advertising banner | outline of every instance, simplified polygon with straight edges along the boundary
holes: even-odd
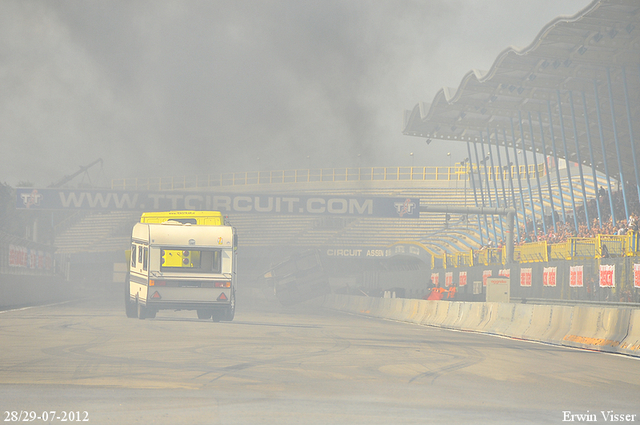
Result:
[[[483,273],[483,286],[487,287],[487,279],[491,277],[492,275],[492,271],[490,270],[484,270]]]
[[[459,286],[466,286],[467,282],[467,272],[465,271],[460,271],[459,274]]]
[[[34,270],[51,270],[53,266],[53,259],[51,253],[40,250],[32,249],[23,246],[13,245],[9,245],[9,259],[8,263],[10,267],[28,268]]]
[[[525,287],[531,287],[532,279],[532,268],[521,268],[520,273],[520,286]]]
[[[584,266],[581,265],[577,266],[571,266],[570,269],[570,287],[583,287],[583,267]]]
[[[431,281],[435,286],[439,285],[439,273],[432,273],[431,276]]]
[[[419,218],[419,198],[367,197],[358,197],[335,195],[326,196],[302,194],[298,195],[285,194],[281,195],[265,194],[242,194],[184,191],[167,191],[163,192],[67,189],[47,189],[17,188],[16,193],[16,208],[21,209],[64,210],[86,210],[105,211],[122,210],[142,211],[213,210],[228,213],[244,213],[294,215],[316,215],[403,218]]]
[[[555,287],[556,285],[556,281],[557,267],[544,267],[543,272],[543,286],[551,287]]]
[[[615,287],[615,265],[600,265],[600,271],[599,276],[600,274],[599,285],[601,287]]]
[[[503,269],[499,270],[499,275],[501,277],[510,277],[510,269]]]
[[[636,288],[640,288],[640,264],[633,264],[634,276],[634,287]]]
[[[445,275],[445,286],[447,286],[448,287],[453,285],[453,272],[446,272]]]

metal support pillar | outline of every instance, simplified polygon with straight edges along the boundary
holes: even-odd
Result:
[[[583,205],[587,227],[590,229],[591,226],[589,220],[588,210],[587,197],[584,179],[584,175],[583,170],[579,144],[576,120],[574,104],[573,100],[572,91],[569,91],[570,107],[572,118],[573,127],[574,133],[574,138],[576,150],[576,156],[578,164],[580,177],[582,194],[583,200]]]
[[[626,76],[626,72],[625,67],[622,67],[622,73],[624,89],[626,109],[628,121],[629,129],[629,136],[634,167],[635,178],[636,182],[636,186],[638,197],[638,201],[640,204],[640,182],[639,171],[635,149],[635,141],[633,133],[633,128],[630,108],[629,99],[629,95]],[[640,66],[639,69],[640,72]]]
[[[560,91],[556,90],[557,94],[558,104],[559,117],[560,121],[561,135],[563,142],[565,157],[566,170],[568,179],[568,183],[569,187],[574,221],[574,229],[577,233],[578,227],[575,198],[574,194],[573,185],[570,169],[570,165],[567,145],[564,124]]]
[[[522,146],[523,157],[525,166],[525,171],[530,202],[530,206],[532,219],[532,223],[534,238],[537,234],[536,229],[536,218],[533,199],[533,194],[529,172],[527,156],[524,133],[522,122],[521,112],[518,110],[518,117],[520,130],[521,134]]]
[[[596,202],[599,224],[601,228],[603,225],[600,202],[599,195],[599,190],[596,171],[592,142],[590,130],[590,125],[588,115],[588,111],[586,101],[586,97],[584,91],[580,94],[582,94],[582,98],[585,121],[586,135],[589,149],[590,159],[590,165],[592,170],[592,174],[593,182],[596,193]]]
[[[516,208],[517,203],[516,201],[512,171],[512,165],[509,156],[509,152],[507,142],[506,130],[503,127],[503,137],[508,170],[509,170],[509,182],[512,201],[513,208]],[[516,213],[515,217],[516,223],[516,235],[519,242],[520,239],[519,228],[518,217]]]
[[[482,161],[484,170],[486,185],[486,189],[489,207],[493,208],[491,194],[490,180],[488,168],[487,163],[487,158],[484,147],[483,134],[481,130],[479,133],[480,138],[480,142],[481,152],[483,160]],[[491,216],[492,229],[494,242],[497,242],[497,236],[496,234],[494,217]],[[487,229],[489,240],[491,233],[487,227]]]
[[[500,204],[497,183],[497,177],[495,171],[495,166],[492,153],[491,144],[491,140],[490,131],[487,127],[487,135],[488,141],[487,145],[488,151],[488,155],[490,159],[491,167],[491,176],[493,180],[493,184],[494,188],[496,203],[496,207],[500,209]],[[501,239],[504,240],[504,230],[503,225],[502,218],[498,218],[499,222],[500,228]]]
[[[509,203],[508,204],[508,199],[506,194],[504,178],[504,170],[502,164],[499,144],[498,137],[498,132],[496,128],[495,133],[496,149],[498,161],[500,172],[499,171],[500,176],[502,191],[504,207],[508,207]],[[506,148],[506,143],[505,146]]]
[[[564,194],[562,189],[557,152],[553,127],[553,119],[551,110],[550,101],[547,101],[549,120],[550,136],[551,136],[553,156],[554,158],[556,170],[556,176],[557,184],[559,192],[561,207],[563,222],[566,225],[566,217],[564,201]]]
[[[479,205],[484,207],[485,202],[484,197],[482,175],[480,171],[480,162],[478,156],[477,142],[475,140],[473,143],[474,147],[474,151],[476,159],[477,168],[479,180],[480,193],[481,201],[481,205]],[[484,223],[487,234],[488,239],[489,235],[488,223],[486,215],[483,218]],[[481,237],[481,241],[483,244],[483,237],[482,228],[480,228]]]
[[[520,201],[525,228],[525,235],[526,233],[526,213],[522,191],[522,184],[520,174],[519,165],[517,157],[517,149],[514,129],[513,125],[513,121],[514,120],[510,119],[512,135],[513,144],[513,148],[515,159],[514,157],[516,167],[518,184],[519,189]]]
[[[468,155],[470,167],[469,175],[473,191],[475,204],[477,208],[479,206],[473,173],[473,164],[470,147],[470,143],[471,142],[467,141],[467,145]],[[483,241],[480,217],[481,216],[477,215],[478,224],[478,228],[480,232],[481,244],[484,245]],[[467,216],[467,222],[468,220],[468,214]]]
[[[618,162],[619,172],[620,185],[622,189],[624,207],[625,211],[625,216],[627,220],[629,218],[628,205],[626,196],[625,181],[624,177],[618,138],[617,132],[616,117],[615,113],[610,72],[609,68],[607,68],[607,77],[610,103],[612,119],[612,125],[614,138],[614,142],[616,147],[616,153]]]
[[[538,111],[538,117],[541,135],[541,140],[543,157],[545,166],[545,173],[547,178],[547,182],[549,198],[552,214],[551,213],[554,231],[557,231],[557,228],[555,216],[555,208],[552,190],[551,185],[551,181],[549,169],[548,165],[547,154],[544,135],[544,131],[542,121],[541,113]]]
[[[612,220],[612,224],[615,226],[616,222],[615,213],[612,196],[611,179],[608,169],[608,163],[606,157],[606,149],[604,136],[603,131],[602,119],[600,109],[599,97],[598,92],[597,81],[594,81],[594,89],[596,105],[596,110],[598,122],[599,134],[601,142],[602,151],[602,155],[607,182],[608,188],[608,194],[610,210],[610,215]]]
[[[540,206],[541,211],[540,214],[542,221],[542,225],[544,234],[546,234],[546,222],[544,214],[544,203],[543,201],[541,184],[538,171],[537,152],[536,153],[535,141],[532,122],[531,114],[529,111],[528,116],[530,131],[534,165],[536,179],[539,198]]]

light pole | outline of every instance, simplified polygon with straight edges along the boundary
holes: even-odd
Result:
[[[410,180],[413,180],[413,174],[414,158],[414,154],[412,151],[410,154],[411,161],[410,174]]]

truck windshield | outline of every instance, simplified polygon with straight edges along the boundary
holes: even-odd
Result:
[[[174,271],[198,273],[220,273],[221,267],[221,250],[189,250],[182,248],[168,248],[160,250],[161,260],[160,258],[161,267],[161,271]]]

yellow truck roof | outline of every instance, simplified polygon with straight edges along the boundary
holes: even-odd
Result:
[[[233,248],[233,228],[229,226],[194,226],[175,223],[166,223],[162,224],[152,223],[137,223],[132,230],[132,240],[148,243],[155,246],[167,245],[189,247]]]
[[[140,221],[142,223],[162,223],[171,220],[187,224],[208,225],[225,225],[221,211],[166,211],[164,212],[146,212],[142,214]]]

